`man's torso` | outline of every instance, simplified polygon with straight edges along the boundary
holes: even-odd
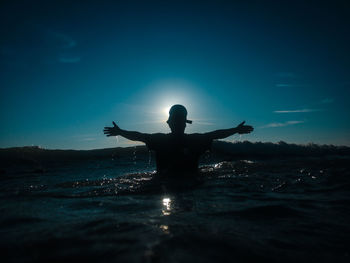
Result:
[[[178,135],[157,133],[159,134],[150,134],[147,139],[146,144],[150,150],[154,150],[156,155],[157,169],[158,173],[197,172],[199,158],[201,154],[210,149],[212,140],[203,134],[188,134]]]

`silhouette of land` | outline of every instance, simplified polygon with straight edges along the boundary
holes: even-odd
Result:
[[[0,148],[0,168],[3,174],[9,166],[21,165],[38,167],[45,164],[73,162],[92,160],[134,160],[148,162],[150,154],[146,146],[122,147],[100,149],[88,150],[72,150],[44,149],[37,146],[26,146],[24,147]],[[344,156],[350,156],[350,147],[344,146],[309,144],[304,145],[294,144],[289,144],[282,141],[278,143],[262,142],[257,142],[253,143],[248,141],[234,143],[222,141],[214,141],[208,159],[210,161],[230,160],[246,158],[264,159],[277,158],[306,157],[323,157],[334,156],[339,157]]]

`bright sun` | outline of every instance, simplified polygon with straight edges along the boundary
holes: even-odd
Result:
[[[168,107],[164,107],[163,110],[164,115],[168,117],[170,108],[172,107],[170,106],[166,106]]]

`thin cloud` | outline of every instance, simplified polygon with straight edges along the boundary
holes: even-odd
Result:
[[[311,85],[307,84],[293,84],[283,83],[279,83],[275,85],[276,87],[281,88],[296,88],[307,87],[311,87]]]
[[[81,139],[81,141],[93,141],[97,139],[95,138],[85,138]]]
[[[51,50],[57,54],[55,60],[55,62],[70,64],[78,63],[82,59],[78,55],[76,51],[76,49],[78,45],[77,41],[70,36],[66,34],[50,30],[46,30],[46,44],[49,45],[50,50]]]
[[[203,125],[210,126],[215,125],[215,123],[210,121],[212,119],[202,119],[190,118],[193,122],[194,124]]]
[[[59,41],[61,46],[61,48],[68,49],[69,49],[73,48],[77,46],[77,42],[71,37],[65,34],[55,32],[51,31],[49,31],[49,34]]]
[[[77,134],[70,137],[72,138],[79,141],[93,141],[97,139],[98,136],[99,138],[99,134],[92,133],[90,134]]]
[[[334,99],[332,98],[326,98],[320,101],[322,102],[319,103],[324,104],[329,104],[334,102]]]
[[[260,127],[261,128],[271,128],[282,127],[294,125],[298,124],[305,123],[305,121],[288,121],[286,122],[277,122],[268,124]]]
[[[295,110],[279,110],[273,112],[275,113],[303,113],[316,112],[323,111],[320,109],[299,109]]]
[[[216,124],[215,123],[202,121],[194,121],[195,124],[204,125],[208,126],[212,126]]]

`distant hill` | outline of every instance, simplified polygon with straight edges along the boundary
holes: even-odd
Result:
[[[253,143],[248,141],[231,143],[223,141],[214,141],[212,147],[212,155],[215,157],[248,158],[264,158],[310,156],[320,157],[321,156],[350,156],[350,147],[341,146],[309,144],[305,145],[291,144],[283,142],[276,143],[264,142],[257,142]],[[8,162],[14,162],[18,161],[19,163],[35,161],[43,162],[52,161],[75,161],[91,159],[104,159],[109,158],[116,159],[131,158],[137,154],[137,159],[148,158],[149,152],[145,146],[139,146],[123,148],[122,147],[90,150],[55,150],[45,149],[35,146],[25,146],[27,147],[0,148],[0,159],[2,166]]]
[[[281,141],[277,143],[265,142],[255,142],[253,143],[248,141],[231,143],[223,141],[214,141],[212,149],[213,153],[222,154],[228,155],[232,157],[243,157],[241,156],[250,157],[260,158],[283,157],[290,157],[307,156],[311,157],[330,156],[350,156],[350,147],[344,146],[325,145],[321,145],[310,143],[305,145],[293,144],[289,144],[285,142]]]

